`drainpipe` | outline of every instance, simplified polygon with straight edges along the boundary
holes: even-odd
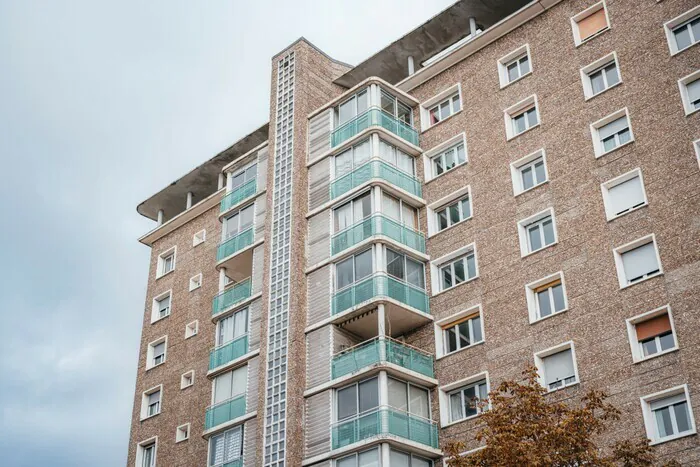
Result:
[[[193,201],[193,193],[191,192],[187,192],[186,207],[186,209],[190,209],[192,207]]]
[[[160,209],[157,214],[157,225],[159,226],[163,224],[164,211],[161,209]]]

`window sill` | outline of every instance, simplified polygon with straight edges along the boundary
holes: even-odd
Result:
[[[522,250],[521,253],[521,259],[531,256],[537,253],[541,252],[557,245],[558,243],[558,239],[552,243],[536,250],[527,252],[528,253],[522,254]]]
[[[145,369],[146,373],[147,372],[152,369],[156,368],[163,365],[166,361],[164,359],[164,361],[155,365],[150,366]]]
[[[427,239],[431,239],[441,234],[470,220],[474,217],[472,215],[468,217],[459,221],[459,222],[453,224],[447,227],[446,228],[434,233],[427,236]]]
[[[656,273],[647,277],[631,283],[625,284],[621,284],[620,289],[621,290],[640,284],[649,280],[664,275],[663,271],[660,271]]]
[[[485,339],[481,341],[477,342],[468,346],[461,348],[455,351],[437,356],[435,358],[436,361],[439,360],[449,357],[462,352],[468,350],[485,343]]]
[[[451,426],[466,422],[472,420],[473,420],[481,416],[483,412],[481,412],[474,415],[461,419],[453,421],[441,426],[440,428],[443,429],[447,428]]]
[[[700,108],[696,108],[698,109],[691,109],[689,112],[686,108],[685,111],[685,116],[687,117],[700,111]]]
[[[539,187],[549,183],[550,179],[546,179],[546,180],[527,189],[514,194],[514,198],[519,196],[529,192]]]
[[[156,280],[160,279],[174,272],[175,270],[175,268],[174,268],[169,271],[160,275],[158,275],[156,276]]]
[[[698,41],[688,46],[683,49],[677,50],[671,53],[672,58],[673,57],[683,52],[692,48],[692,47],[697,45],[700,44],[700,41]]]
[[[676,440],[682,438],[689,436],[692,436],[697,434],[697,430],[695,430],[685,433],[678,434],[657,440],[654,440],[649,443],[650,446],[653,446]]]
[[[171,314],[167,314],[167,315],[156,319],[151,321],[151,324],[154,324],[169,317],[170,315]]]
[[[189,289],[189,292],[192,292],[196,290],[201,288],[201,284],[197,286]]]
[[[182,389],[180,390],[184,390],[190,388],[194,386],[194,384],[190,384],[188,385],[180,388]]]
[[[585,96],[585,101],[588,101],[605,93],[611,89],[612,89],[622,84],[623,83],[622,79],[615,84],[606,88],[598,93],[587,96]]]
[[[568,305],[567,307],[560,311],[555,312],[545,317],[538,318],[534,320],[531,320],[530,323],[532,325],[546,320],[561,314],[569,310]]]
[[[462,113],[463,109],[461,107],[460,110],[452,114],[436,123],[429,126],[425,129],[421,131],[421,135],[422,134],[439,125],[449,120],[453,117]]]
[[[507,136],[507,137],[506,141],[510,141],[527,133],[534,129],[538,128],[541,124],[538,122],[537,124],[532,126],[521,132],[513,135]]]
[[[625,147],[631,144],[635,141],[634,138],[629,141],[614,148],[609,151],[605,152],[600,152],[595,155],[596,159],[606,156],[619,150],[620,149]]]
[[[575,382],[553,389],[547,389],[547,393],[549,394],[572,387],[576,386],[580,384],[580,381],[575,381]]]
[[[514,80],[501,85],[500,88],[501,90],[506,88],[513,84],[518,82],[526,77],[530,76],[532,73],[532,71],[529,71],[529,72],[519,77]]]
[[[607,217],[607,222],[611,222],[612,221],[620,218],[623,217],[628,214],[634,212],[647,206],[648,206],[648,202],[638,206],[630,209],[624,212],[619,214],[612,217]]]
[[[576,45],[576,49],[577,48],[587,43],[600,36],[611,29],[610,26],[606,26],[605,28],[584,39],[580,39]]]
[[[652,355],[634,360],[633,361],[634,364],[645,362],[649,360],[669,354],[675,352],[679,350],[679,347],[676,346],[676,347],[662,351]]]
[[[438,291],[439,292],[434,293],[431,297],[435,297],[447,292],[451,291],[459,287],[469,283],[479,278],[479,274],[477,272],[477,275],[459,284],[458,284],[446,289]]]
[[[467,164],[468,163],[468,159],[464,162],[456,165],[450,169],[449,169],[438,175],[424,182],[426,185],[437,179],[439,179],[450,173],[451,173],[458,168],[463,166]]]
[[[161,414],[162,412],[161,410],[161,412],[141,418],[140,419],[141,423],[142,422],[146,420],[151,419]]]

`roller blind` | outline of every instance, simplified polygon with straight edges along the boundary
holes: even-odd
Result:
[[[671,325],[668,314],[664,314],[639,323],[635,325],[638,340],[641,341],[671,331]]]
[[[651,410],[656,410],[674,404],[686,401],[685,393],[681,393],[674,395],[657,400],[650,403]]]
[[[598,130],[601,141],[602,140],[625,129],[629,126],[627,121],[627,117],[623,116],[599,128]]]
[[[700,100],[700,79],[698,79],[686,85],[689,101],[692,103]]]
[[[650,273],[659,269],[653,242],[651,242],[626,252],[622,254],[622,259],[626,278],[628,282]]]
[[[620,213],[644,202],[643,190],[640,178],[638,176],[610,188],[608,191],[611,207],[611,211],[616,214]]]
[[[564,380],[564,379],[575,375],[571,349],[567,349],[563,351],[544,358],[545,372],[545,377],[547,385],[559,380]]]
[[[577,22],[579,31],[580,40],[584,40],[607,27],[607,21],[604,8],[601,9]]]
[[[165,343],[160,343],[155,346],[153,352],[155,357],[163,354],[164,352],[165,347]]]

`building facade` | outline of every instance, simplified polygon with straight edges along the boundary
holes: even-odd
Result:
[[[332,59],[302,38],[272,58],[270,121],[139,205],[138,211],[158,224],[139,240],[152,248],[128,456],[128,466],[324,466],[438,466],[443,462],[441,446],[456,439],[475,449],[480,409],[474,403],[502,381],[518,378],[527,364],[534,364],[552,399],[577,402],[588,389],[605,389],[623,415],[601,443],[648,436],[659,458],[700,465],[700,443],[696,431],[700,401],[700,324],[700,8],[695,1],[559,0],[481,2],[462,0],[355,67]]]

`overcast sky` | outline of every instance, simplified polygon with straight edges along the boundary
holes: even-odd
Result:
[[[449,0],[255,1],[0,0],[0,260],[5,271],[0,281],[0,464],[8,466],[121,466],[125,463],[150,250],[136,239],[155,225],[135,212],[137,204],[268,120],[270,57],[302,35],[336,59],[355,64],[385,46],[453,2]]]

